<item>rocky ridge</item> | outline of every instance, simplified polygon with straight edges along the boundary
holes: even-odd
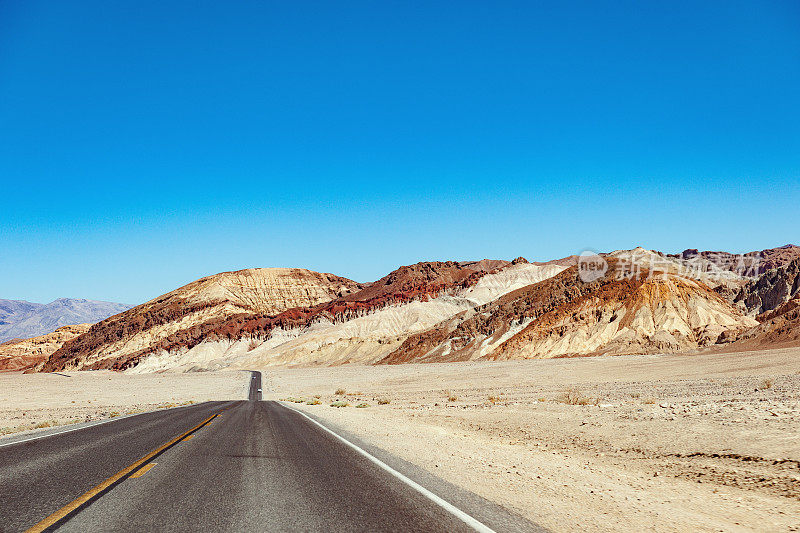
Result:
[[[41,370],[110,369],[146,372],[169,370],[182,371],[274,365],[333,365],[556,357],[582,355],[671,352],[703,349],[745,339],[788,339],[795,332],[793,295],[798,263],[786,262],[799,248],[790,246],[747,254],[762,261],[784,262],[778,275],[769,269],[756,280],[739,267],[748,260],[719,260],[714,252],[687,251],[671,255],[638,248],[602,254],[609,267],[606,275],[595,281],[582,280],[578,255],[534,264],[521,257],[511,261],[499,260],[424,262],[401,267],[374,282],[361,284],[330,274],[322,274],[301,269],[252,269],[209,276],[100,323],[66,343],[37,368]],[[769,333],[755,330],[770,322]]]
[[[78,324],[74,325],[63,326],[50,333],[37,337],[26,339],[17,339],[0,344],[0,371],[20,371],[32,368],[42,363],[66,342],[86,332],[90,329],[91,324]]]

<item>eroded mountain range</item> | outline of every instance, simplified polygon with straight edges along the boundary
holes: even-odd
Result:
[[[424,262],[399,268],[379,280],[365,285],[339,276],[300,269],[251,269],[205,277],[151,301],[101,321],[69,339],[51,353],[25,359],[25,366],[40,371],[104,368],[137,372],[180,371],[286,365],[394,364],[398,363],[532,358],[756,348],[800,343],[799,247],[788,246],[740,255],[690,250],[672,256],[639,248],[601,255],[607,271],[597,279],[586,279],[579,256],[544,262],[489,260],[466,262]],[[0,368],[4,348],[0,346]]]

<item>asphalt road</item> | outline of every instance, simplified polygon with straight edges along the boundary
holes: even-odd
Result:
[[[302,415],[275,402],[261,402],[261,374],[252,373],[248,401],[214,402],[139,415],[66,433],[0,447],[0,531],[23,531],[32,526],[69,531],[443,531],[451,532],[475,530],[464,519],[393,474]],[[510,520],[514,530],[528,529],[522,521]],[[487,513],[484,507],[482,514],[502,519],[508,515]]]
[[[251,374],[250,386],[249,390],[248,399],[251,401],[262,401],[262,379],[261,372],[253,371]]]

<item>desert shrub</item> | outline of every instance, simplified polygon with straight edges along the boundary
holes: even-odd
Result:
[[[771,389],[772,388],[774,384],[774,380],[770,378],[766,378],[761,382],[760,387],[760,389],[763,390]]]
[[[341,388],[337,388],[335,392],[335,395],[342,396],[340,395],[345,395],[346,393],[345,389]]]
[[[450,402],[454,402],[458,400],[457,396],[451,394],[447,399]]]
[[[382,398],[376,401],[380,405],[385,405],[390,403],[390,399],[386,398]]]
[[[356,405],[356,408],[365,408],[369,407],[369,404],[367,403],[363,403],[363,402]]]
[[[557,399],[560,403],[571,405],[590,405],[600,403],[598,398],[593,399],[582,394],[581,391],[575,388],[570,388],[559,396]]]
[[[333,402],[329,405],[332,407],[338,407],[336,408],[346,407],[350,405],[348,401],[338,400]]]
[[[650,397],[643,399],[643,403],[646,404],[650,405],[651,404],[655,404],[656,401],[655,398]]]
[[[315,398],[313,399],[307,400],[305,403],[308,405],[317,405],[321,404],[321,401],[319,399]]]

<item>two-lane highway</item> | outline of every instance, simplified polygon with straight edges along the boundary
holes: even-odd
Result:
[[[274,402],[261,402],[261,375],[253,372],[249,387],[249,401],[216,402],[140,415],[68,433],[0,447],[0,531],[12,531],[57,529],[68,531],[460,531],[492,530],[458,510],[452,509],[387,467],[375,466],[379,462],[297,412]]]

